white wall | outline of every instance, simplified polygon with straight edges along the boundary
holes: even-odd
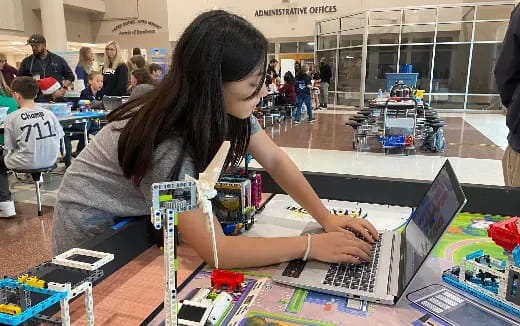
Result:
[[[436,4],[451,4],[464,2],[461,0],[394,0],[383,3],[379,0],[328,0],[324,1],[320,0],[291,0],[289,4],[283,4],[281,0],[265,0],[260,2],[237,0],[221,0],[217,1],[201,0],[180,1],[176,0],[166,0],[168,5],[169,41],[176,41],[189,23],[199,14],[204,11],[214,9],[222,9],[234,12],[246,18],[270,39],[280,39],[308,37],[314,35],[315,20],[330,18],[367,9],[375,9],[385,7],[399,7],[418,6]],[[329,14],[320,14],[292,16],[255,17],[255,11],[261,9],[268,9],[302,7],[310,7],[312,6],[336,6],[338,12]]]
[[[153,0],[139,1],[139,8],[137,8],[137,1],[133,0],[106,0],[106,12],[104,16],[92,23],[94,43],[103,43],[112,40],[117,40],[123,49],[130,49],[136,47],[144,48],[148,49],[153,47],[164,48],[169,48],[168,35],[168,16],[166,8],[166,0]],[[163,27],[158,29],[140,24],[128,28],[124,27],[114,32],[113,28],[129,19],[137,19],[151,21]],[[119,31],[129,30],[130,29],[151,29],[155,30],[155,34],[125,35],[119,35]]]

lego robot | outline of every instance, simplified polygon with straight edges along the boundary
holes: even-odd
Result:
[[[214,198],[217,194],[215,188],[230,147],[229,141],[225,141],[205,171],[199,174],[199,180],[187,176],[185,181],[181,181],[158,183],[152,184],[152,197],[151,220],[156,230],[163,229],[164,236],[165,298],[164,302],[165,320],[165,326],[178,325],[205,325],[216,306],[221,307],[220,302],[227,301],[227,297],[222,295],[217,303],[212,305],[205,301],[195,302],[185,301],[177,312],[177,276],[178,264],[176,248],[176,239],[178,219],[178,213],[189,211],[201,207],[207,217],[208,229],[211,233],[215,267],[218,269],[218,261],[213,210],[210,199]]]
[[[520,318],[520,234],[518,231],[519,217],[515,217],[489,225],[488,236],[498,245],[504,248],[505,252],[508,257],[506,261],[495,259],[486,254],[481,250],[477,251],[466,256],[461,262],[461,264],[443,272],[443,280],[449,284],[473,295],[492,305],[502,309],[511,314]]]

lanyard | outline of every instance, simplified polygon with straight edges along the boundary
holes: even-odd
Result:
[[[40,67],[42,68],[43,74],[43,78],[46,78],[46,69],[50,62],[51,62],[51,58],[49,54],[48,56],[48,60],[46,60],[46,63],[44,67],[41,62],[42,61],[44,60],[40,60]],[[30,75],[32,75],[32,70],[34,62],[34,60],[35,56],[33,55],[31,59],[30,71]]]

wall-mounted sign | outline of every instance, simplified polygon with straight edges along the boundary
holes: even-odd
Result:
[[[155,34],[157,30],[163,27],[151,21],[146,20],[142,19],[131,19],[133,20],[128,20],[115,26],[112,30],[113,33],[117,33],[122,36],[127,35],[153,34]]]
[[[255,11],[255,17],[270,16],[291,16],[298,15],[319,14],[323,14],[336,13],[337,9],[336,5],[332,5],[328,6],[317,6],[301,7],[287,8],[265,9],[260,9]]]

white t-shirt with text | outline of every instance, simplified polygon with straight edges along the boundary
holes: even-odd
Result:
[[[57,118],[51,111],[36,106],[33,108],[26,108],[18,110],[10,114],[6,117],[4,122],[5,138],[5,148],[9,151],[4,158],[5,165],[10,169],[36,169],[48,167],[55,164],[60,147],[60,140],[64,135],[63,130]]]

